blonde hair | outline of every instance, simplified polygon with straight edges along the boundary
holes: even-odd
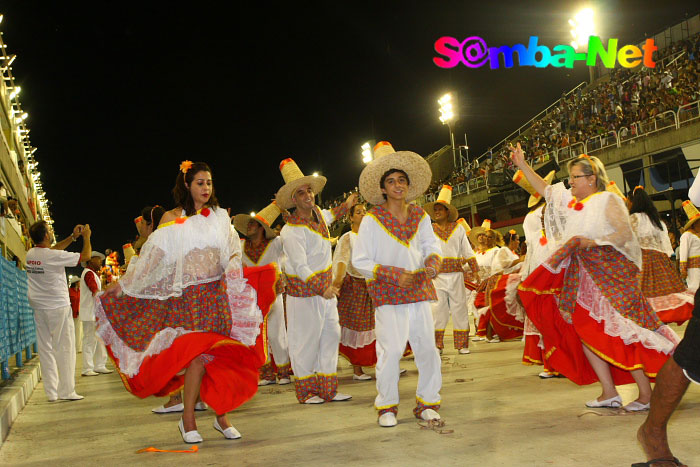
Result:
[[[505,243],[504,238],[501,232],[497,230],[492,230],[493,233],[494,231],[495,236],[494,241],[495,245],[501,247],[505,246]]]
[[[583,174],[587,176],[594,175],[596,176],[597,184],[596,182],[597,191],[606,191],[609,180],[603,164],[596,156],[589,156],[585,154],[581,154],[579,157],[569,162],[567,166],[568,173],[571,173],[571,169],[576,166],[580,167]]]

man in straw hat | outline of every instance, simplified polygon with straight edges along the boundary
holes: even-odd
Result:
[[[466,289],[464,282],[464,269],[467,264],[478,281],[478,267],[475,255],[469,243],[465,229],[462,225],[457,222],[458,212],[455,206],[451,205],[452,187],[444,184],[439,194],[438,199],[434,202],[428,203],[423,207],[433,221],[433,229],[441,249],[442,262],[439,274],[433,281],[437,293],[438,301],[432,304],[436,345],[442,355],[444,345],[443,341],[445,330],[451,314],[453,322],[453,332],[454,346],[460,354],[469,354],[469,318],[467,306],[468,296],[472,293]]]
[[[368,281],[368,288],[376,306],[375,321],[377,359],[376,374],[378,395],[375,400],[375,407],[379,412],[378,424],[384,427],[396,426],[399,400],[398,386],[399,376],[399,362],[408,341],[414,354],[419,377],[414,415],[425,420],[439,419],[441,376],[441,362],[435,345],[434,326],[429,302],[438,300],[432,280],[440,270],[440,247],[431,227],[430,220],[422,208],[409,203],[424,193],[430,184],[432,174],[428,163],[418,154],[408,151],[395,152],[389,142],[379,142],[374,149],[375,159],[365,167],[360,176],[360,192],[367,201],[375,205],[362,220],[352,258],[353,265]]]
[[[104,344],[101,340],[97,339],[96,330],[95,305],[95,296],[102,288],[101,278],[98,273],[106,256],[98,251],[92,251],[90,259],[81,263],[83,270],[80,280],[80,318],[83,330],[83,344],[82,351],[83,357],[82,376],[93,376],[112,373],[112,371],[106,368],[107,352]]]
[[[700,212],[691,201],[687,200],[682,203],[684,211],[689,219],[683,228],[683,233],[680,239],[680,249],[679,253],[680,259],[680,269],[682,278],[686,281],[689,290],[695,292],[700,285]]]
[[[281,212],[277,204],[273,202],[253,216],[246,214],[237,214],[233,221],[235,228],[247,238],[241,240],[242,262],[243,266],[248,267],[260,266],[274,263],[279,274],[283,257],[283,248],[282,241],[271,227]],[[287,336],[284,318],[284,309],[282,292],[284,281],[278,279],[277,286],[277,296],[266,318],[267,340],[271,356],[266,363],[260,370],[259,386],[277,383],[281,385],[290,383],[290,366],[288,352]]]
[[[344,215],[350,207],[356,203],[357,195],[352,193],[346,201],[331,211],[319,209],[315,204],[315,196],[321,192],[327,180],[321,176],[304,176],[293,159],[286,159],[279,165],[285,184],[276,194],[277,205],[282,209],[297,208],[288,218],[280,234],[286,259],[288,338],[290,359],[295,378],[294,382],[297,399],[301,403],[315,404],[330,401],[349,400],[351,396],[337,392],[337,366],[340,332],[337,304],[338,289],[332,285],[332,270],[331,246],[328,225]]]

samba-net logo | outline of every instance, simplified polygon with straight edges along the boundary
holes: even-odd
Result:
[[[642,64],[646,67],[654,68],[653,53],[659,49],[654,43],[654,39],[647,39],[642,48],[632,45],[626,45],[618,48],[618,39],[613,38],[609,39],[606,48],[598,36],[589,36],[587,52],[576,52],[573,46],[561,44],[554,46],[551,50],[546,46],[538,44],[539,36],[530,36],[527,48],[524,44],[517,44],[513,46],[487,47],[486,42],[479,36],[468,37],[461,42],[454,37],[444,36],[434,43],[435,50],[440,56],[434,57],[433,61],[439,68],[453,68],[461,63],[470,68],[480,68],[488,62],[491,69],[498,69],[502,62],[505,68],[513,68],[516,54],[519,66],[531,66],[542,68],[547,66],[573,68],[575,62],[584,60],[587,66],[595,66],[599,57],[605,68],[614,68],[616,59],[624,68],[632,68]]]

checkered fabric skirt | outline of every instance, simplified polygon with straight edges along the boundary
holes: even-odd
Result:
[[[341,287],[338,302],[338,310],[340,326],[355,331],[369,331],[375,328],[374,306],[371,298],[367,290],[366,281],[362,278],[356,278],[346,274]]]
[[[685,291],[686,288],[676,270],[667,255],[656,250],[642,249],[643,262],[642,273],[642,290],[644,295],[648,298],[657,297]]]

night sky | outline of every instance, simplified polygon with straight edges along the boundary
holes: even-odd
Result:
[[[218,201],[234,213],[258,210],[267,205],[283,182],[277,166],[282,159],[292,156],[306,174],[318,171],[330,179],[322,195],[329,198],[355,187],[362,167],[360,144],[368,140],[389,140],[397,150],[410,149],[424,156],[449,143],[449,130],[438,121],[437,99],[448,90],[459,94],[461,120],[456,136],[459,145],[467,132],[471,157],[479,155],[579,83],[588,79],[588,69],[581,63],[572,70],[549,68],[471,69],[461,66],[448,71],[433,65],[434,43],[440,36],[482,36],[489,46],[514,45],[536,34],[547,47],[571,42],[567,21],[585,2],[365,2],[288,2],[283,8],[267,2],[238,3],[238,9],[224,8],[224,2],[193,2],[187,6],[176,6],[175,2],[45,2],[12,0],[0,3],[4,20],[0,27],[9,54],[18,54],[12,71],[22,90],[20,101],[29,115],[27,122],[58,237],[63,239],[76,223],[90,223],[93,230],[93,249],[118,248],[136,235],[132,220],[146,204],[173,207],[171,194],[180,161],[187,159],[211,164]],[[601,37],[618,37],[621,44],[635,43],[698,12],[697,2],[606,1],[593,3]]]

